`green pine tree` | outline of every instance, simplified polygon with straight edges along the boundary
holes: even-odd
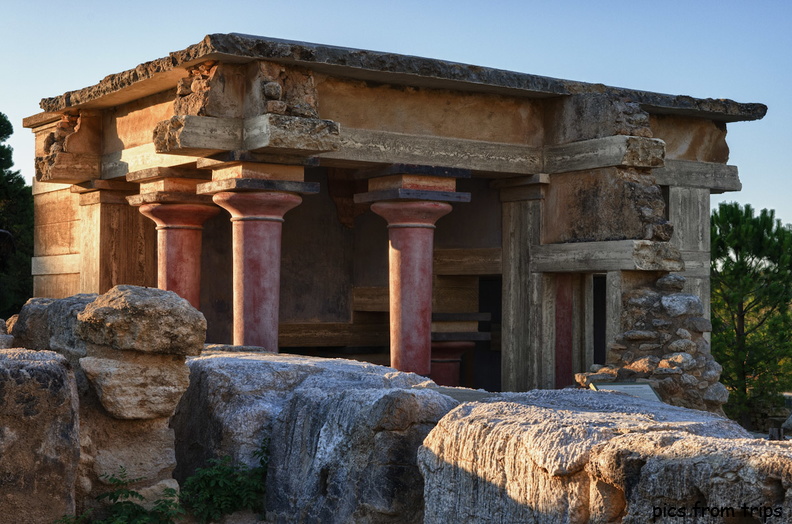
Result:
[[[13,171],[12,148],[4,143],[12,134],[13,128],[5,114],[0,113],[0,231],[0,271],[0,318],[6,318],[18,312],[21,307],[32,294],[31,258],[33,253],[33,209],[32,188],[26,184],[19,171]]]
[[[790,308],[792,300],[792,231],[775,218],[772,210],[762,210],[757,217],[749,204],[742,207],[736,203],[723,203],[712,213],[711,228],[711,267],[713,332],[712,347],[713,355],[723,367],[721,380],[730,390],[730,399],[725,408],[728,415],[749,426],[750,415],[765,406],[782,403],[779,393],[792,389],[792,315]]]

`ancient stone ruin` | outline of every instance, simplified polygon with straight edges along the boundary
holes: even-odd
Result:
[[[36,296],[60,298],[79,293],[102,293],[119,284],[154,286],[175,291],[206,315],[208,341],[317,355],[348,356],[438,378],[448,383],[513,391],[571,386],[595,365],[608,369],[655,366],[651,372],[637,371],[676,403],[719,411],[724,396],[706,356],[705,331],[678,321],[675,329],[632,326],[642,314],[631,295],[669,273],[685,277],[682,293],[699,297],[702,311],[684,318],[709,318],[709,194],[741,189],[736,167],[727,165],[726,125],[763,118],[766,106],[721,99],[697,99],[563,80],[428,59],[237,34],[210,35],[196,45],[107,78],[93,86],[42,100],[42,112],[25,120],[37,143],[35,290]],[[674,389],[690,389],[690,399]]]
[[[95,496],[111,488],[106,477],[122,466],[138,481],[131,486],[153,501],[167,487],[175,487],[210,459],[229,455],[236,463],[255,463],[254,452],[268,440],[268,462],[264,522],[380,523],[513,522],[674,522],[683,511],[691,522],[761,522],[786,522],[792,515],[792,449],[788,443],[754,439],[737,424],[718,415],[635,398],[620,393],[577,390],[538,390],[526,393],[494,393],[456,388],[441,388],[425,377],[363,362],[270,353],[246,347],[207,345],[199,355],[206,326],[201,314],[173,292],[120,285],[99,296],[80,295],[56,300],[32,299],[10,324],[13,349],[0,350],[1,479],[0,511],[7,522],[46,523],[88,508],[103,511]],[[261,523],[257,513],[240,512],[224,523]]]
[[[0,330],[0,401],[2,406],[0,515],[14,522],[46,522],[90,508],[104,509],[95,496],[109,489],[108,476],[124,467],[150,501],[217,457],[252,465],[263,443],[269,442],[264,518],[269,522],[391,523],[464,522],[763,522],[792,520],[792,451],[787,443],[754,440],[741,427],[719,415],[727,394],[709,350],[709,194],[741,189],[736,167],[727,165],[726,125],[763,118],[767,107],[721,99],[697,99],[576,82],[420,58],[236,34],[208,36],[198,44],[104,79],[96,85],[41,101],[42,112],[24,120],[36,137],[34,298]],[[665,403],[574,387],[626,381],[651,385]],[[508,394],[437,386],[487,384]],[[226,522],[258,522],[249,511]]]

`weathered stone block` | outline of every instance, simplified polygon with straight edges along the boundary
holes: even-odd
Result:
[[[55,300],[48,298],[30,298],[22,308],[18,316],[11,329],[11,333],[15,339],[14,344],[18,347],[36,350],[49,350],[49,305]]]
[[[2,483],[0,494],[0,521],[12,523],[42,523],[51,522],[75,510],[75,483],[79,454],[79,431],[76,384],[67,362],[63,357],[52,351],[0,350],[0,458],[0,476]]]
[[[459,403],[433,390],[375,389],[337,391],[313,388],[299,390],[284,408],[274,425],[270,442],[270,465],[267,482],[267,517],[271,522],[382,523],[423,522],[423,486],[416,462],[416,453],[421,443],[440,418]]]
[[[749,500],[759,505],[790,504],[789,498],[778,497],[760,486],[792,484],[792,452],[784,446],[773,447],[747,438],[751,436],[735,423],[714,414],[674,407],[616,393],[573,390],[538,391],[518,394],[505,394],[485,402],[463,404],[451,411],[433,429],[418,452],[418,463],[425,481],[426,523],[469,522],[491,522],[574,523],[605,522],[644,523],[652,518],[652,505],[692,506],[697,492],[707,501],[733,504]],[[749,482],[736,477],[733,482],[712,482],[730,472],[740,471],[745,466]]]
[[[698,297],[694,295],[683,294],[664,295],[661,300],[662,306],[670,317],[676,317],[684,315],[699,316],[703,315],[703,305]]]
[[[317,388],[339,391],[347,390],[405,388],[428,382],[425,378],[414,374],[398,372],[390,368],[352,361],[263,353],[236,353],[222,352],[205,354],[187,361],[190,371],[190,385],[182,399],[172,420],[177,440],[178,467],[174,475],[177,480],[183,480],[211,458],[230,456],[237,461],[251,465],[257,465],[253,453],[260,448],[263,439],[269,435],[275,419],[295,392],[303,388]]]
[[[102,405],[113,417],[121,419],[145,419],[171,416],[189,384],[189,370],[183,362],[162,357],[145,355],[133,362],[90,357],[80,359],[80,365],[94,388]]]
[[[113,349],[177,355],[199,355],[205,342],[206,321],[203,315],[174,292],[135,286],[119,285],[99,297],[77,315],[76,334],[88,343]]]

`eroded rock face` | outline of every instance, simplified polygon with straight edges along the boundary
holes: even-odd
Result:
[[[78,321],[75,332],[87,343],[119,350],[178,355],[199,355],[205,339],[206,323],[204,316],[174,292],[136,286],[118,285],[89,304],[77,317]]]
[[[0,519],[4,522],[52,522],[64,515],[73,512],[75,507],[75,484],[79,451],[79,430],[76,385],[66,359],[52,351],[0,350],[0,476],[2,483],[0,502]]]
[[[664,405],[616,393],[575,390],[555,390],[503,395],[489,402],[463,404],[447,414],[431,432],[417,455],[425,483],[426,523],[467,522],[494,522],[575,523],[604,522],[645,523],[655,517],[654,508],[685,507],[690,513],[695,505],[739,508],[741,504],[770,507],[790,516],[792,501],[785,493],[792,484],[792,449],[787,445],[755,440],[737,424],[713,414]],[[695,522],[723,522],[721,518]]]
[[[171,422],[176,432],[178,466],[174,476],[181,481],[210,458],[228,455],[239,462],[255,465],[254,453],[266,437],[270,437],[270,467],[267,483],[269,517],[278,522],[320,521],[325,522],[420,522],[422,511],[420,491],[421,479],[415,464],[415,453],[423,438],[439,418],[457,402],[433,391],[413,387],[432,383],[423,377],[361,362],[264,353],[231,353],[225,352],[205,354],[187,361],[191,371],[190,385]]]
[[[171,416],[189,383],[189,371],[182,361],[170,361],[157,357],[147,359],[143,356],[132,361],[122,361],[111,359],[92,357],[80,358],[80,364],[96,391],[102,405],[113,417],[121,419],[145,419]]]
[[[423,486],[416,462],[416,452],[421,443],[440,418],[457,404],[453,399],[432,390],[377,389],[351,390],[305,389],[295,393],[274,424],[270,442],[271,460],[267,485],[267,518],[273,522],[382,523],[423,522]]]
[[[25,303],[12,326],[10,332],[14,337],[14,346],[19,347],[36,350],[45,350],[49,349],[49,307],[54,301],[54,299],[46,298],[31,298]]]

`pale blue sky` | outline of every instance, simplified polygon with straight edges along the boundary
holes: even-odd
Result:
[[[236,32],[429,57],[541,75],[659,92],[764,103],[770,107],[764,120],[729,124],[730,164],[738,165],[744,191],[714,197],[713,202],[723,199],[774,209],[784,222],[792,222],[792,168],[787,155],[792,148],[792,1],[626,1],[604,0],[539,2],[527,1],[338,1],[297,0],[244,2],[235,0],[176,2],[143,0],[135,2],[10,0],[0,8],[0,31],[6,51],[0,79],[0,111],[8,114],[16,131],[10,142],[15,151],[15,164],[29,179],[33,174],[33,134],[21,127],[21,118],[37,113],[39,99],[94,84],[108,74],[122,71],[200,41],[205,34]]]

